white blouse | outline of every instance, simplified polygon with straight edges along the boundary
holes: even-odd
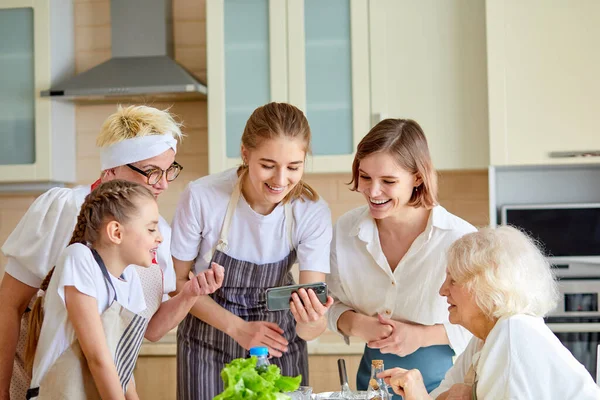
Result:
[[[86,185],[73,188],[53,188],[39,196],[29,208],[2,247],[2,251],[8,260],[4,271],[16,279],[29,286],[38,288],[50,269],[56,264],[61,253],[67,246],[72,236],[80,209],[86,197],[91,191],[91,185]],[[163,241],[157,249],[157,261],[163,273],[163,290],[164,294],[163,301],[168,299],[167,293],[174,291],[176,286],[175,275],[170,251],[171,231],[169,224],[161,216],[158,227],[163,237]]]
[[[577,361],[545,324],[542,318],[523,315],[516,315],[511,317],[500,319],[491,331],[484,344],[480,339],[473,337],[464,353],[456,360],[455,364],[447,373],[440,386],[430,393],[434,399],[451,388],[455,383],[464,383],[464,378],[471,365],[474,365],[476,374],[476,393],[478,399],[521,400],[529,399],[560,400],[600,400],[600,388],[594,382],[590,374],[581,363]]]
[[[415,240],[393,272],[390,267],[381,247],[378,230],[374,220],[370,215],[368,206],[363,206],[347,213],[340,217],[335,226],[331,249],[331,272],[327,280],[329,290],[336,300],[328,314],[329,329],[339,333],[337,326],[338,319],[345,311],[353,310],[368,316],[382,315],[397,320],[404,320],[426,325],[444,324],[451,346],[457,355],[462,353],[471,337],[470,333],[464,328],[449,323],[446,297],[439,296],[439,290],[446,277],[446,251],[453,242],[465,234],[476,231],[472,225],[448,212],[442,206],[437,206],[432,209],[426,228]],[[344,338],[349,344],[349,337]]]

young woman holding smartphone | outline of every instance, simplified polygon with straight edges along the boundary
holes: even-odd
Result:
[[[199,299],[178,330],[178,399],[211,399],[223,389],[220,372],[225,364],[233,359],[248,356],[247,350],[255,346],[268,346],[273,362],[280,367],[283,375],[302,375],[305,383],[308,378],[308,360],[306,342],[320,335],[326,327],[324,315],[333,301],[331,297],[324,306],[312,290],[301,289],[292,295],[291,310],[268,312],[264,289],[294,284],[290,269],[294,263],[299,262],[300,283],[322,282],[329,271],[329,257],[332,226],[329,206],[302,180],[305,159],[310,147],[310,129],[304,114],[291,104],[270,103],[255,110],[247,122],[242,138],[241,150],[243,163],[241,167],[214,174],[190,183],[181,198],[172,224],[173,234],[171,246],[179,287],[186,282],[191,268],[196,273],[206,269],[212,261],[225,267],[225,277],[222,287],[213,295]]]

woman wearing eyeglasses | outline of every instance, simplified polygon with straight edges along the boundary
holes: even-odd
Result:
[[[155,197],[159,196],[179,174],[183,168],[175,160],[177,140],[182,136],[179,125],[168,112],[145,106],[131,106],[120,108],[104,122],[96,143],[101,149],[101,176],[94,184],[71,188],[54,188],[38,197],[28,210],[1,249],[7,258],[6,271],[0,287],[0,393],[0,399],[17,398],[24,398],[30,381],[23,364],[24,335],[27,331],[28,306],[43,280],[67,246],[73,232],[80,209],[86,196],[101,183],[117,179],[138,183],[148,188]],[[165,294],[175,291],[175,276],[170,251],[171,226],[161,217],[157,225],[164,239],[155,254],[154,267],[147,269],[138,268],[147,307],[143,316],[151,319],[145,337],[155,341],[175,326],[186,315],[187,309],[181,314],[181,303],[190,300],[185,296],[177,296],[165,303],[160,302],[170,298]],[[214,270],[208,270],[198,280],[202,288],[210,293],[218,286]]]

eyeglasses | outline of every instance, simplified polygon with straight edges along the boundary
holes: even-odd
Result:
[[[145,171],[138,168],[130,164],[125,165],[134,171],[135,171],[143,175],[147,178],[147,183],[151,186],[157,184],[162,178],[165,173],[167,182],[171,182],[175,180],[183,169],[181,165],[176,162],[173,162],[170,167],[165,170],[159,168],[155,168]]]

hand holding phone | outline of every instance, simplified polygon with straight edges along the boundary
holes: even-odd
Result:
[[[325,282],[318,282],[316,283],[294,285],[271,288],[266,290],[267,302],[267,310],[272,311],[285,310],[290,309],[290,303],[292,300],[292,294],[298,291],[299,289],[304,288],[305,290],[312,289],[319,300],[323,304],[327,304],[328,294],[327,286]]]

